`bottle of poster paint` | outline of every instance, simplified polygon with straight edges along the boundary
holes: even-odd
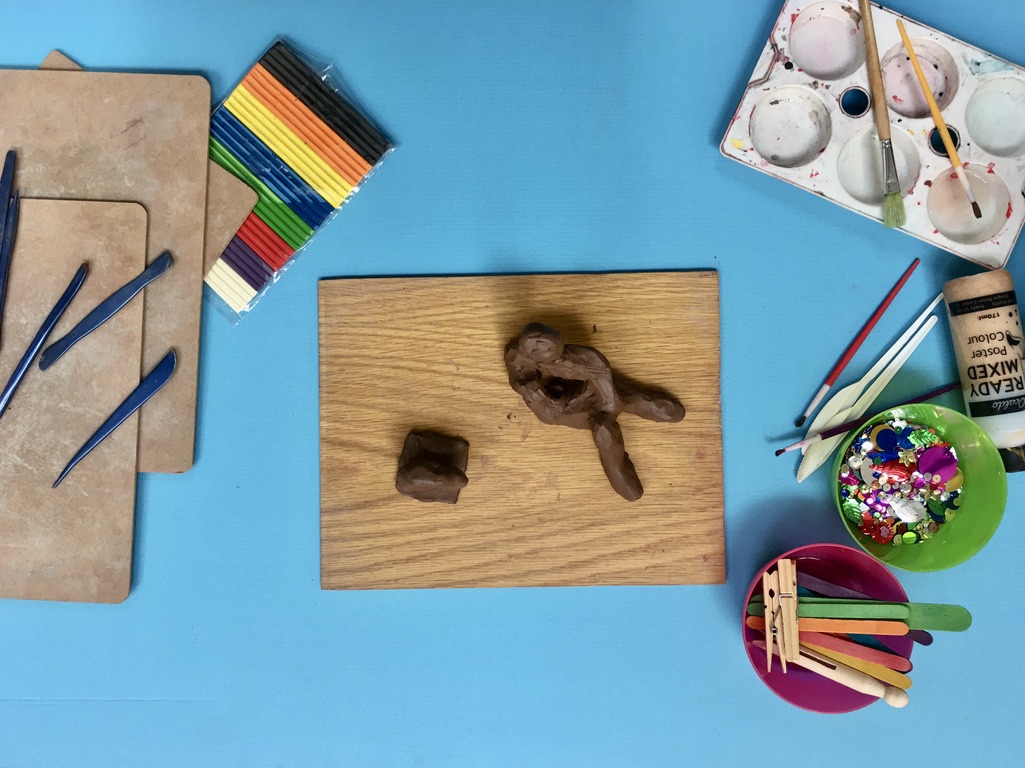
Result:
[[[991,437],[999,449],[1017,449],[1020,458],[1025,459],[1025,384],[1025,339],[1011,275],[1005,270],[997,270],[948,281],[943,289],[961,382],[968,415]],[[1013,462],[1006,451],[1002,451],[1006,465],[1011,469]]]

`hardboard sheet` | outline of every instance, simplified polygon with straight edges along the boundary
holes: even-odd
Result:
[[[211,160],[208,165],[208,174],[203,274],[205,276],[256,205],[258,197],[256,191]],[[49,70],[82,71],[83,67],[60,51],[54,49],[42,62],[40,69]]]
[[[321,580],[325,589],[681,584],[720,583],[725,580],[719,341],[718,276],[713,270],[696,272],[322,280],[319,285],[321,456]],[[561,329],[567,342],[596,346],[616,370],[639,383],[665,390],[679,398],[687,409],[685,420],[676,424],[652,423],[627,414],[619,417],[627,448],[644,485],[644,497],[631,504],[614,493],[603,473],[590,432],[542,424],[509,386],[503,359],[504,346],[533,320]],[[396,464],[408,430],[431,429],[469,440],[468,483],[455,505],[419,502],[395,492]]]
[[[168,249],[175,259],[175,267],[146,290],[143,367],[150,368],[173,346],[178,353],[178,369],[166,387],[144,407],[140,415],[139,471],[183,472],[193,464],[208,158],[207,150],[210,91],[208,82],[197,76],[51,71],[0,70],[0,149],[14,148],[19,154],[15,181],[23,196],[137,202],[146,208],[149,218],[147,260]]]
[[[116,603],[128,596],[131,574],[139,417],[133,416],[87,456],[55,490],[51,487],[61,470],[87,439],[139,383],[145,296],[138,296],[109,321],[74,346],[45,373],[36,362],[29,368],[0,423],[0,597]],[[60,339],[97,304],[142,271],[145,265],[147,220],[145,209],[139,204],[23,199],[0,334],[0,388],[5,384],[46,317],[83,261],[89,262],[90,274],[48,341]]]

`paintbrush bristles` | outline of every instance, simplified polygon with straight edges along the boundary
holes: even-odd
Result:
[[[884,195],[883,208],[883,221],[885,227],[892,228],[898,228],[904,226],[906,222],[906,214],[904,202],[899,192]]]

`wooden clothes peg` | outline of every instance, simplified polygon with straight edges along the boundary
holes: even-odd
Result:
[[[783,651],[782,658],[789,662],[797,662],[800,657],[800,648],[798,618],[798,600],[796,570],[796,566],[793,560],[787,559],[780,559],[777,564],[779,595],[782,631],[782,640],[781,647]]]

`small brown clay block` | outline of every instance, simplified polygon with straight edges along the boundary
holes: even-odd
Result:
[[[399,459],[396,480],[396,491],[420,501],[439,501],[452,504],[457,502],[460,490],[467,485],[466,469],[468,464],[469,443],[461,438],[454,438],[428,431],[411,431],[406,438]]]

